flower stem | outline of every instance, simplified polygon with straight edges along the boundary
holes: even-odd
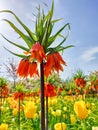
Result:
[[[45,114],[44,101],[44,73],[43,64],[43,60],[42,63],[40,65],[40,77],[41,77],[40,81],[41,81],[40,85],[41,93],[41,98],[40,96],[41,100],[41,130],[45,130]]]
[[[18,113],[18,122],[19,130],[20,130],[20,97],[19,95],[19,100]]]
[[[1,123],[1,119],[2,115],[1,111],[2,103],[2,86],[0,89],[0,94],[1,92],[0,97],[0,125]]]
[[[48,130],[48,97],[46,95],[46,130]]]
[[[81,125],[83,128],[83,130],[88,130],[86,129],[85,120],[81,120]]]

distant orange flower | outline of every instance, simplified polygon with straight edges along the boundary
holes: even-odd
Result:
[[[22,59],[19,64],[17,71],[17,74],[22,77],[26,77],[30,75],[30,77],[34,76],[34,74],[38,76],[39,74],[38,75],[37,63],[35,62],[28,62],[30,61],[26,59]]]
[[[32,47],[30,51],[31,53],[31,57],[32,59],[36,59],[37,61],[41,63],[43,59],[44,57],[45,59],[45,53],[43,47],[44,46],[40,46],[42,45],[38,42],[36,42]]]
[[[78,87],[84,88],[86,84],[86,81],[82,78],[76,78],[75,82],[76,86],[80,86]]]
[[[8,97],[9,93],[8,88],[6,86],[6,84],[2,86],[2,92],[1,90],[0,95],[2,95],[2,97]]]
[[[58,72],[60,71],[58,70],[63,71],[62,63],[64,65],[66,65],[66,62],[62,59],[61,55],[57,52],[53,53],[52,53],[46,56],[48,57],[46,59],[47,61],[44,67],[44,73],[47,78],[49,74],[50,76],[53,70],[54,72],[54,70]]]
[[[49,83],[45,83],[44,88],[46,98],[47,97],[52,97],[56,96],[56,90],[55,86],[54,86]]]
[[[44,96],[47,97],[53,97],[57,95],[56,93],[56,89],[55,86],[51,85],[51,84],[46,82],[44,85]],[[38,93],[40,96],[41,91],[40,89]]]
[[[58,88],[58,94],[62,94],[61,93],[63,90],[63,88]]]
[[[20,98],[20,100],[23,100],[25,96],[25,93],[21,92],[16,92],[12,95],[14,96],[14,100],[16,100]]]

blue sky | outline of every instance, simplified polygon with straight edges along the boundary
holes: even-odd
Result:
[[[79,68],[83,70],[85,74],[88,74],[93,71],[98,70],[98,13],[97,15],[98,9],[98,0],[54,0],[55,6],[54,13],[54,17],[55,19],[59,18],[63,18],[63,20],[59,23],[58,24],[54,31],[58,29],[66,23],[70,23],[71,29],[70,34],[67,40],[64,44],[64,46],[72,44],[76,47],[65,50],[64,54],[63,55],[64,60],[67,62],[67,67],[64,67],[64,72],[60,73],[62,79],[63,78],[64,79],[71,76],[71,74],[75,72]],[[32,13],[36,13],[36,9],[35,9],[38,4],[47,11],[50,7],[52,2],[52,0],[0,0],[0,10],[6,9],[10,9],[11,10],[32,30],[34,29],[34,22],[31,22],[35,20],[32,14]],[[5,13],[1,14],[0,15],[0,33],[4,34],[5,36],[13,41],[17,41],[17,35],[9,26],[9,25],[2,21],[3,18],[7,18],[13,21],[17,25],[14,18],[10,15]],[[4,69],[3,64],[7,62],[8,58],[12,58],[14,56],[13,55],[3,49],[3,45],[14,51],[19,52],[21,51],[15,47],[14,47],[8,43],[0,36],[0,61],[1,61],[0,65],[2,65],[0,71]],[[44,6],[43,2],[47,3],[48,7],[48,9]],[[17,62],[20,60],[16,58],[18,57],[14,57]],[[22,44],[22,40],[18,41]],[[18,27],[20,28],[19,24]]]

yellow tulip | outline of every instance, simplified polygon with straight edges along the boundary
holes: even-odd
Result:
[[[63,118],[67,119],[67,114],[63,114]]]
[[[2,123],[0,126],[0,130],[8,130],[8,124]]]
[[[76,123],[76,119],[74,115],[72,114],[71,113],[70,118],[72,124]]]
[[[16,108],[14,108],[12,112],[15,117],[18,113],[18,109]]]
[[[63,107],[63,110],[66,111],[67,111],[67,107]]]
[[[57,104],[57,99],[55,98],[52,99],[52,104],[55,105]]]
[[[56,116],[56,112],[52,110],[51,113],[53,116]]]
[[[90,107],[90,103],[88,101],[86,104],[86,108],[89,109]]]
[[[37,108],[33,101],[29,101],[29,103],[28,101],[24,107],[24,113],[26,118],[31,118],[35,117],[36,110]]]
[[[66,130],[66,124],[63,122],[59,123],[57,123],[54,125],[54,129],[57,130]]]
[[[88,113],[85,102],[82,100],[78,101],[76,101],[74,105],[74,110],[77,116],[81,119],[85,119],[87,117]]]
[[[38,114],[36,112],[33,117],[34,119],[38,118]]]
[[[61,116],[61,110],[56,110],[56,116]]]

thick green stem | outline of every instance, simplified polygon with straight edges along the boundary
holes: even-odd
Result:
[[[40,83],[41,94],[41,98],[40,96],[41,100],[41,130],[45,130],[45,113],[44,100],[44,74],[43,61],[42,62],[40,65],[40,74],[41,80],[40,78],[41,84]]]

